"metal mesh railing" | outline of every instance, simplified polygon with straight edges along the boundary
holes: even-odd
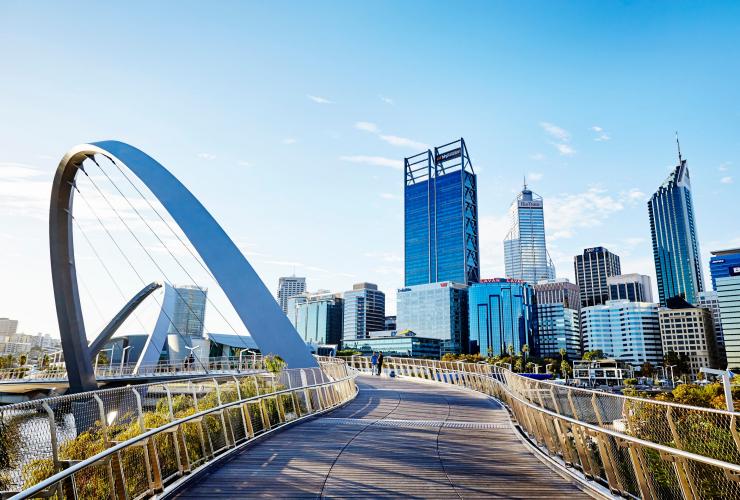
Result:
[[[95,367],[96,380],[116,379],[131,377],[155,377],[160,376],[170,378],[176,376],[191,374],[220,374],[264,368],[262,357],[250,355],[239,357],[223,357],[165,363],[142,364],[137,366],[137,363],[112,363],[100,364]],[[63,364],[57,363],[42,369],[35,369],[28,366],[13,368],[0,369],[0,382],[7,381],[62,381],[67,379],[66,369]]]
[[[534,441],[551,455],[618,494],[628,497],[649,498],[681,498],[740,499],[740,431],[737,412],[702,408],[566,386],[521,376],[503,368],[490,365],[400,358],[385,358],[384,371],[393,371],[398,375],[457,385],[496,397],[508,406],[522,430]],[[347,358],[349,366],[368,372],[371,368],[367,357]]]
[[[258,435],[302,417],[329,409],[350,399],[355,393],[353,374],[340,360],[319,358],[321,368],[283,370],[277,374],[259,373],[171,381],[97,391],[0,407],[0,496],[18,498],[40,497],[75,498],[142,498],[161,491],[167,484]]]

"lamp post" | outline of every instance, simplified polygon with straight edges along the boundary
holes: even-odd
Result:
[[[723,370],[713,369],[705,367],[701,367],[699,372],[720,376],[722,377],[725,399],[726,403],[726,407],[728,411],[734,411],[734,406],[732,397],[731,386],[731,372],[728,370]]]
[[[239,353],[239,366],[241,369],[242,363],[242,357],[245,351],[246,352],[251,353],[253,358],[252,368],[254,368],[256,364],[256,351],[251,350],[247,348],[243,348]]]
[[[200,348],[200,346],[194,346],[196,347],[186,345],[185,348],[189,350],[190,351],[188,357],[188,358],[192,356],[194,361],[200,358],[196,358],[194,354],[194,352],[195,350]]]
[[[134,346],[124,346],[121,356],[121,358],[119,366],[119,376],[123,376],[123,369],[126,357],[126,352]]]
[[[107,351],[111,351],[111,360],[112,358],[114,344],[111,348],[103,349],[100,350],[96,356],[94,370],[97,374],[97,370],[99,362],[99,356],[101,352]]]
[[[672,369],[678,365],[668,365],[667,368],[670,368],[671,376],[671,383],[672,389],[675,389],[675,383],[674,370]]]

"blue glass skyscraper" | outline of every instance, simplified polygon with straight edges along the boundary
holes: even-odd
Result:
[[[520,280],[504,279],[489,279],[474,284],[468,289],[469,321],[469,331],[471,352],[480,352],[481,356],[507,354],[510,346],[513,346],[515,354],[519,354],[523,345],[527,344],[532,355],[538,354],[538,348],[536,344],[537,318],[534,290],[532,286]]]
[[[726,250],[714,251],[711,252],[712,256],[710,259],[710,271],[713,289],[717,290],[716,280],[719,278],[733,276],[737,275],[740,269],[740,248]]]
[[[652,196],[648,203],[649,216],[660,304],[665,307],[668,299],[679,295],[691,304],[696,303],[698,293],[704,290],[702,270],[692,199],[689,172],[685,161],[682,157],[679,149],[679,163],[664,182]]]
[[[445,145],[405,159],[405,186],[404,197],[405,219],[405,286],[448,281],[464,284],[470,284],[479,280],[479,252],[477,198],[477,182],[464,140],[460,139]]]
[[[555,279],[555,270],[546,248],[543,202],[541,197],[530,190],[525,183],[522,191],[517,196],[511,206],[510,211],[512,225],[504,241],[505,265],[506,277],[523,280],[533,284],[541,280]]]

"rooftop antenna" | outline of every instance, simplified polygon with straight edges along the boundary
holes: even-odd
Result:
[[[527,190],[527,188],[526,175],[523,175],[523,182],[524,190]]]
[[[675,135],[676,133],[676,138],[678,153],[679,161],[679,165],[683,163],[680,147],[679,136],[678,138],[678,133],[676,130]]]

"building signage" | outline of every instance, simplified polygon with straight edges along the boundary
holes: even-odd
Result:
[[[603,247],[591,247],[593,248],[588,248],[584,250],[584,253],[591,253],[598,252],[603,250]]]
[[[740,266],[729,266],[729,275],[732,276],[740,276]]]
[[[521,208],[542,208],[542,201],[519,201],[517,205]]]
[[[525,283],[525,281],[524,280],[508,278],[491,278],[487,279],[482,279],[478,282],[483,283]]]
[[[408,292],[412,290],[409,288],[401,288],[403,289],[398,289],[397,292],[399,293],[404,292]]]
[[[456,158],[459,158],[461,155],[461,148],[457,148],[443,153],[438,154],[435,159],[435,163],[440,163],[446,161]]]

